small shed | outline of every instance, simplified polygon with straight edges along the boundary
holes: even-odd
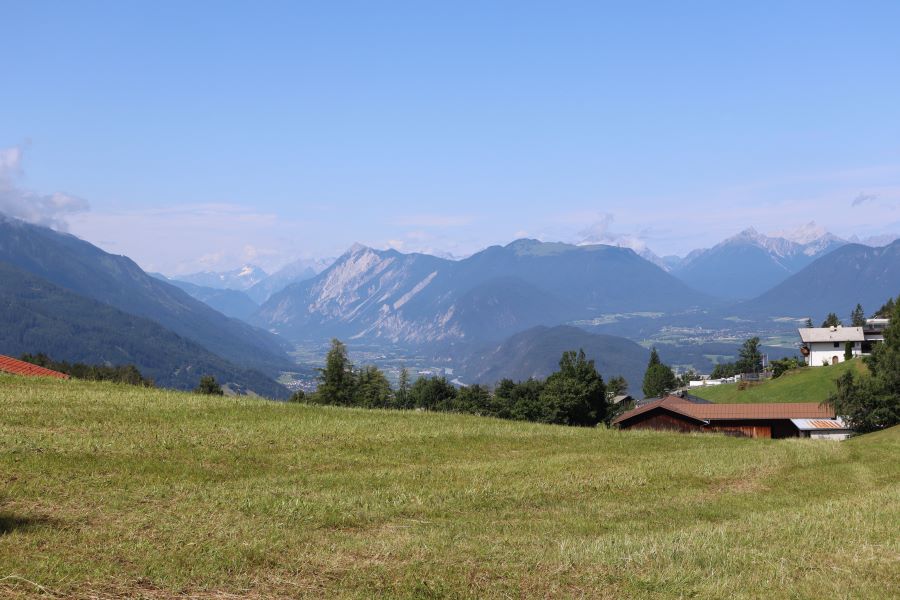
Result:
[[[852,429],[840,417],[832,419],[790,419],[797,428],[801,437],[805,437],[817,439],[844,440],[852,434]]]

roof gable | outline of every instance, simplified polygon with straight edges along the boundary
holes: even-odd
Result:
[[[776,420],[799,419],[833,419],[835,415],[833,408],[825,404],[815,403],[785,403],[699,404],[690,402],[675,396],[667,396],[621,415],[612,422],[618,424],[655,409],[660,408],[700,421],[729,420]]]
[[[822,328],[800,328],[798,332],[803,343],[830,342],[846,342],[865,341],[865,336],[862,327],[844,327],[841,326],[833,328],[828,327]]]
[[[62,379],[69,379],[69,375],[6,356],[0,354],[0,372],[28,376],[37,376],[52,377]]]

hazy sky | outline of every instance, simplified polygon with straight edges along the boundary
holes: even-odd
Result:
[[[65,228],[113,252],[128,254],[148,269],[174,273],[254,262],[270,268],[298,256],[334,256],[357,240],[374,246],[464,254],[523,236],[552,240],[644,243],[661,255],[713,244],[751,225],[763,231],[791,229],[813,220],[838,234],[866,236],[900,229],[900,2],[647,2],[287,2],[56,2],[0,0],[5,57],[0,100],[0,211]]]

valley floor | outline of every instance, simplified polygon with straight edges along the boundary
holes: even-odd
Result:
[[[581,429],[507,422],[469,416],[313,407],[245,399],[215,398],[97,383],[49,381],[0,376],[0,597],[230,597],[525,597],[884,598],[900,586],[900,429],[840,442],[746,440],[717,436]]]

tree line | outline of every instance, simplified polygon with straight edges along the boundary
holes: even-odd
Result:
[[[54,360],[43,352],[34,354],[23,354],[19,359],[25,362],[66,374],[73,378],[96,381],[109,381],[147,387],[155,387],[153,380],[143,376],[135,365],[95,365],[75,362],[59,361]]]
[[[592,360],[587,359],[583,350],[564,352],[559,362],[558,370],[545,379],[531,379],[519,382],[504,378],[493,389],[477,384],[458,388],[443,376],[420,377],[411,382],[408,370],[402,368],[396,389],[392,387],[386,376],[375,366],[355,367],[351,362],[345,345],[335,338],[332,343],[323,368],[319,370],[317,390],[311,393],[295,392],[291,401],[317,404],[369,408],[408,409],[464,413],[507,419],[577,426],[593,426],[613,419],[615,411],[608,395],[608,389]],[[623,378],[611,378],[610,391],[620,393],[627,389]]]
[[[862,327],[866,325],[866,319],[865,312],[861,304],[857,303],[856,307],[850,312],[850,326],[855,327]],[[891,298],[878,310],[873,314],[871,318],[889,318],[893,312],[895,299]],[[843,326],[843,322],[835,312],[830,312],[820,326],[824,328]],[[807,318],[805,325],[808,329],[815,326],[811,318]]]

